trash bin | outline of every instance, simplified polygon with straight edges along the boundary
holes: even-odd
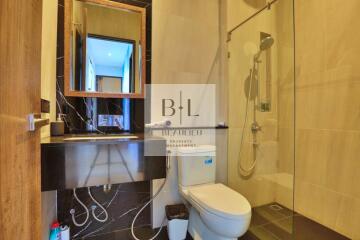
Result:
[[[186,238],[188,225],[189,217],[189,213],[185,205],[183,204],[178,204],[174,205],[169,205],[165,206],[166,216],[168,220],[168,236],[170,240],[183,240]]]

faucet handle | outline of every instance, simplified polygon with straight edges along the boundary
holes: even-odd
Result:
[[[256,121],[252,123],[251,128],[252,133],[255,134],[260,131],[262,131],[262,128]]]

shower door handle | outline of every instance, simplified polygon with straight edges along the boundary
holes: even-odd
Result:
[[[50,121],[49,120],[48,118],[41,118],[41,114],[36,114],[32,113],[27,116],[28,124],[28,131],[35,131],[43,126],[48,125]]]

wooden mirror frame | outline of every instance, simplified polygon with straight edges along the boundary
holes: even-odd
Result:
[[[141,15],[141,35],[140,39],[141,45],[141,74],[140,93],[116,93],[76,91],[70,89],[71,73],[71,48],[70,50],[72,40],[71,36],[72,26],[72,12],[73,0],[65,0],[64,13],[64,95],[72,97],[86,97],[109,98],[144,98],[145,94],[146,72],[146,9],[144,8],[122,3],[117,2],[109,0],[76,0],[80,1],[109,7],[121,9],[142,14]]]

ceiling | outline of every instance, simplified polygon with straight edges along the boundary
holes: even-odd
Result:
[[[93,62],[97,65],[101,65],[107,67],[113,67],[122,68],[126,59],[128,55],[127,52],[132,50],[133,45],[129,43],[110,40],[96,38],[88,37],[87,40],[87,49],[88,53],[92,58]]]

